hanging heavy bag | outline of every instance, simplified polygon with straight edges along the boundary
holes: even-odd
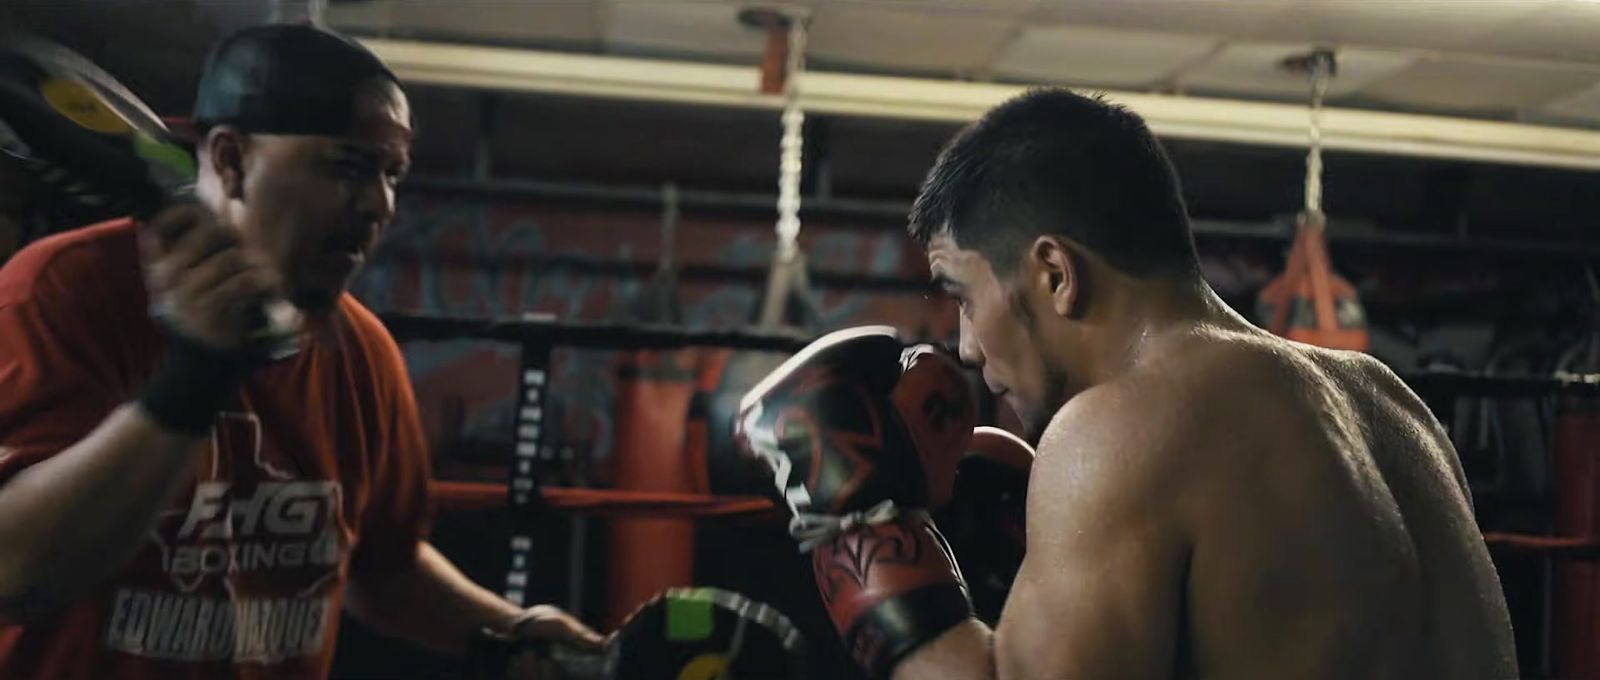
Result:
[[[616,379],[616,435],[610,463],[614,487],[620,490],[689,493],[705,493],[704,468],[686,453],[689,405],[696,388],[696,358],[703,348],[619,352]],[[688,519],[614,519],[609,526],[606,626],[615,626],[650,597],[668,588],[691,586],[694,582],[695,525]],[[663,188],[663,212],[660,235],[662,248],[656,272],[629,309],[623,309],[614,318],[634,323],[681,324],[683,320],[677,297],[677,279],[674,253],[679,212],[678,191],[670,183]]]
[[[1289,339],[1329,348],[1362,351],[1367,350],[1370,344],[1364,313],[1354,286],[1333,272],[1328,261],[1320,214],[1313,215],[1301,214],[1285,271],[1266,285],[1258,297],[1260,314],[1268,330]]]
[[[1258,298],[1259,313],[1266,328],[1276,334],[1293,340],[1335,349],[1366,351],[1370,343],[1365,317],[1354,286],[1334,273],[1328,260],[1324,232],[1326,222],[1322,207],[1322,146],[1321,111],[1329,80],[1336,72],[1336,58],[1331,50],[1317,50],[1305,56],[1288,60],[1282,65],[1288,70],[1309,74],[1311,87],[1305,185],[1305,207],[1298,217],[1296,231],[1285,271],[1265,286]]]

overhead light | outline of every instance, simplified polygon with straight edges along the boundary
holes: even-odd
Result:
[[[403,81],[423,84],[718,106],[779,109],[780,97],[758,93],[759,70],[755,67],[365,38],[362,42],[388,64]],[[1391,155],[1568,168],[1600,169],[1600,131],[1390,112],[1327,108],[1322,117],[1324,149]],[[1023,86],[809,71],[801,77],[799,97],[808,113],[954,122],[973,121],[990,108],[1026,90]],[[1105,96],[1138,112],[1158,135],[1171,138],[1303,148],[1307,143],[1307,110],[1301,105],[1125,92],[1105,92]]]

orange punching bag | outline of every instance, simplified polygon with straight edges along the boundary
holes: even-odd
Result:
[[[695,349],[626,351],[619,357],[615,406],[616,433],[610,466],[617,490],[698,493],[706,492],[703,473],[698,473],[684,454],[689,402],[696,388]],[[610,524],[607,603],[603,625],[607,630],[618,626],[632,611],[667,588],[693,586],[695,529],[692,519],[615,519]],[[663,193],[662,252],[658,272],[640,296],[638,307],[625,317],[634,322],[681,323],[681,312],[676,301],[676,279],[672,253],[678,213],[676,188],[668,184]]]
[[[1365,323],[1365,317],[1354,286],[1333,272],[1328,260],[1320,213],[1302,213],[1285,271],[1266,285],[1258,297],[1261,316],[1269,331],[1289,339],[1329,348],[1362,351],[1368,350],[1370,340]]]
[[[1559,536],[1592,538],[1600,535],[1600,399],[1585,395],[1558,398],[1553,447],[1555,490],[1554,533]],[[1553,677],[1575,680],[1600,680],[1600,566],[1593,561],[1561,560],[1552,564],[1552,588],[1550,623],[1550,652]],[[1587,373],[1600,365],[1600,340],[1592,334],[1562,370]]]
[[[1324,233],[1326,222],[1322,207],[1322,159],[1321,110],[1328,83],[1336,71],[1335,55],[1329,50],[1319,50],[1282,64],[1290,70],[1309,74],[1311,82],[1310,126],[1305,185],[1305,208],[1298,217],[1296,231],[1285,271],[1265,286],[1257,299],[1260,315],[1267,330],[1292,340],[1335,349],[1367,351],[1370,341],[1363,312],[1354,286],[1334,273],[1328,258]]]

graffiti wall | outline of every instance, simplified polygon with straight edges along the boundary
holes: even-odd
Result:
[[[375,311],[490,318],[540,313],[571,321],[627,320],[643,298],[654,292],[651,272],[661,253],[660,212],[651,207],[609,205],[591,200],[516,202],[411,195],[403,199],[399,218],[352,290]],[[1414,252],[1367,249],[1337,252],[1338,267],[1360,287],[1372,324],[1375,354],[1400,370],[1427,368],[1445,355],[1450,364],[1472,371],[1484,366],[1502,343],[1496,328],[1547,328],[1512,314],[1541,309],[1531,292],[1573,290],[1558,268],[1531,269]],[[484,341],[406,343],[405,350],[428,432],[444,458],[469,441],[492,453],[511,440],[517,358],[515,348]],[[764,291],[760,273],[770,261],[773,245],[771,221],[748,210],[738,213],[685,209],[677,228],[674,257],[679,266],[745,271],[744,277],[685,278],[675,290],[686,326],[724,330],[748,325]],[[565,348],[556,352],[551,425],[553,436],[602,459],[610,453],[615,436],[613,401],[617,356],[612,352]],[[812,272],[900,279],[909,284],[926,279],[925,258],[893,224],[811,219],[803,226],[802,241]],[[856,324],[891,323],[911,337],[952,339],[957,320],[955,307],[912,286],[896,291],[858,287],[818,288],[824,330]],[[1253,312],[1254,292],[1281,267],[1283,244],[1260,239],[1207,243],[1201,255],[1207,280],[1242,311]],[[1489,290],[1524,290],[1523,299],[1498,301]],[[594,267],[593,263],[634,263],[634,267]],[[1559,310],[1573,305],[1557,301],[1544,306]]]
[[[570,321],[627,321],[653,284],[651,268],[661,255],[660,214],[647,208],[611,208],[593,203],[509,203],[410,197],[402,201],[398,219],[351,290],[375,311],[490,318],[539,313]],[[408,342],[403,347],[429,435],[442,457],[463,441],[510,442],[518,355],[514,346],[462,339],[448,342]],[[674,258],[681,266],[747,270],[758,276],[716,281],[683,279],[676,289],[685,325],[712,330],[747,326],[763,294],[760,275],[772,258],[771,223],[748,216],[684,211],[676,231]],[[615,432],[612,400],[616,362],[615,352],[562,348],[554,354],[551,434],[603,458],[610,452]],[[922,254],[898,230],[826,222],[805,225],[802,241],[812,272],[897,277],[910,282],[927,279]],[[866,323],[891,323],[912,337],[950,338],[957,320],[953,306],[914,289],[903,292],[819,287],[817,292],[825,330]],[[572,264],[572,260],[639,264],[633,271],[603,270]]]

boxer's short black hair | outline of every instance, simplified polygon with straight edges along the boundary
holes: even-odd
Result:
[[[1052,234],[1073,240],[1106,259],[1113,267],[1136,276],[1192,275],[1199,267],[1179,180],[1165,152],[1139,116],[1118,105],[1060,88],[1038,88],[1005,102],[956,135],[941,152],[924,183],[910,215],[909,233],[924,246],[935,236],[948,235],[960,248],[980,251],[1000,274],[1011,273],[1026,247],[1041,235]]]
[[[201,77],[193,117],[201,131],[223,123],[236,126],[243,132],[342,136],[351,128],[354,93],[363,82],[378,78],[398,83],[398,79],[376,56],[354,40],[309,25],[277,24],[245,28],[226,37],[212,50]]]

